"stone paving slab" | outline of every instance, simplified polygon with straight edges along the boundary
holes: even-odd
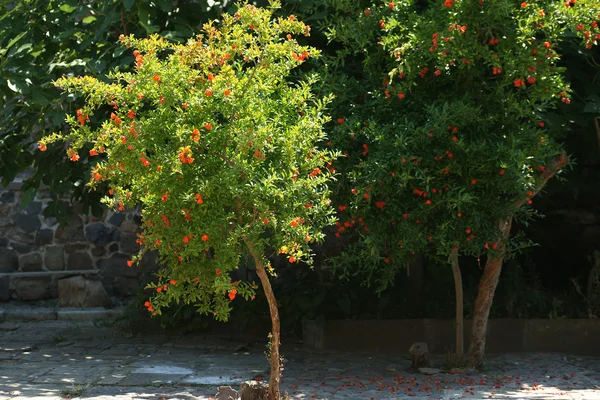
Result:
[[[107,326],[100,327],[88,321],[75,322],[58,321],[0,323],[0,400],[36,399],[57,400],[67,396],[98,400],[172,400],[207,400],[216,393],[217,385],[237,385],[246,380],[268,378],[268,365],[263,353],[265,345],[208,336],[170,337],[166,335],[132,336]],[[600,400],[600,359],[562,354],[524,354],[490,355],[486,370],[481,372],[439,373],[432,375],[407,373],[408,361],[399,357],[373,356],[367,354],[317,353],[304,350],[297,344],[283,344],[282,353],[285,357],[281,389],[289,394],[291,399],[354,400],[438,399],[539,399],[558,400],[573,399]],[[431,356],[434,366],[441,367],[445,357]]]

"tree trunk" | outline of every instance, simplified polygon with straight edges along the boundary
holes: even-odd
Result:
[[[498,245],[499,253],[494,257],[489,257],[485,265],[483,275],[480,280],[479,289],[474,308],[471,344],[470,342],[468,361],[469,366],[478,368],[482,366],[485,349],[488,318],[493,299],[499,280],[505,253],[505,247],[509,237],[513,218],[512,214],[505,220],[500,222],[499,227],[502,237]],[[570,161],[564,149],[557,157],[542,170],[541,179],[530,198],[533,198],[559,170]],[[525,199],[522,198],[517,200],[512,206],[515,211],[525,203]]]
[[[469,350],[468,363],[470,367],[481,368],[485,351],[488,319],[496,288],[498,284],[502,267],[506,242],[509,236],[512,223],[512,216],[500,224],[500,229],[502,233],[502,240],[498,247],[500,250],[497,256],[488,258],[484,268],[483,275],[480,280],[478,294],[475,302],[472,327],[472,335]]]
[[[269,305],[272,327],[271,335],[270,358],[270,373],[268,393],[269,393],[268,400],[280,400],[279,386],[281,377],[279,348],[280,344],[280,322],[277,303],[274,293],[270,284],[270,280],[264,267],[262,254],[256,254],[252,243],[245,241],[255,261],[257,274],[260,280]]]
[[[458,260],[458,247],[454,247],[451,254],[451,265],[454,278],[455,290],[456,312],[456,358],[459,363],[464,359],[464,334],[463,289],[462,278]]]

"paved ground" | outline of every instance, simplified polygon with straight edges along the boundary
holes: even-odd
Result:
[[[188,399],[206,400],[215,394],[217,386],[228,383],[235,387],[242,381],[266,375],[267,363],[262,353],[264,345],[245,346],[222,338],[197,336],[169,337],[162,335],[128,335],[112,327],[96,326],[91,322],[41,321],[37,322],[7,322],[0,324],[0,400],[25,398],[51,400],[79,395],[83,399],[149,399],[153,400]],[[451,399],[458,398],[481,399],[485,398],[508,399],[600,399],[600,359],[554,354],[537,354],[490,356],[486,372],[465,374],[440,373],[430,376],[407,373],[408,361],[397,357],[390,357],[331,353],[314,353],[284,343],[284,354],[287,358],[282,387],[294,399]],[[432,360],[440,365],[442,358]]]

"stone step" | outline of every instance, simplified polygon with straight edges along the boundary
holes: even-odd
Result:
[[[60,275],[80,275],[97,274],[101,271],[92,269],[87,269],[85,270],[75,270],[53,271],[40,271],[20,272],[16,272],[0,273],[0,278],[8,277],[12,278],[31,277],[57,276]]]
[[[73,309],[75,308],[59,308],[55,309],[45,308],[0,308],[0,320],[9,321],[34,321],[53,320],[76,321],[88,321],[114,318],[124,314],[124,308],[107,309],[103,308]]]

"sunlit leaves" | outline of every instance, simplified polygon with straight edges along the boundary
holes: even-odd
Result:
[[[317,57],[319,52],[287,37],[288,32],[303,33],[306,25],[291,19],[272,19],[272,11],[248,6],[240,7],[234,16],[224,17],[221,23],[207,23],[202,33],[184,45],[171,43],[156,35],[144,40],[124,35],[121,40],[135,58],[134,73],[111,73],[112,83],[105,83],[89,76],[60,78],[56,83],[63,90],[85,96],[86,105],[66,119],[70,126],[68,157],[79,163],[79,149],[90,142],[94,156],[102,154],[107,158],[94,165],[88,185],[92,188],[108,183],[110,191],[104,202],[117,210],[142,204],[143,232],[138,239],[143,251],[129,263],[135,266],[146,250],[157,250],[164,265],[157,283],[150,286],[157,292],[147,309],[160,314],[161,307],[172,301],[184,301],[221,320],[227,318],[231,301],[238,296],[251,300],[256,286],[247,282],[232,282],[230,272],[237,268],[250,243],[260,253],[267,255],[276,252],[286,255],[291,263],[311,261],[310,244],[323,238],[322,227],[332,223],[328,184],[334,176],[326,167],[337,156],[332,151],[319,149],[316,145],[326,139],[322,127],[328,120],[324,108],[331,98],[316,98],[310,90],[314,77],[298,82],[289,82],[290,72],[310,57]],[[58,133],[40,140],[41,147],[63,138]],[[104,121],[96,127],[88,122],[91,117]]]

